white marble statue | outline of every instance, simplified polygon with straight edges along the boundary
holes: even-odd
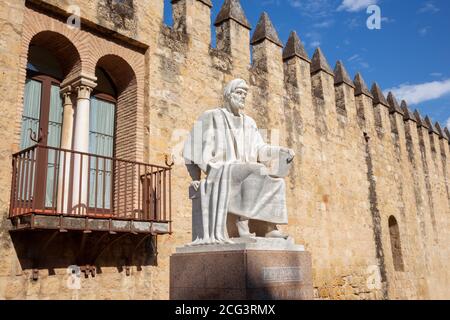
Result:
[[[227,215],[232,214],[238,216],[237,227],[240,237],[255,237],[249,230],[249,220],[257,220],[266,222],[269,226],[265,238],[288,238],[278,230],[277,225],[283,225],[288,223],[288,218],[285,195],[285,183],[284,179],[295,155],[293,150],[286,148],[268,145],[264,141],[254,120],[243,113],[246,98],[249,88],[244,80],[236,79],[228,84],[224,91],[224,103],[223,107],[205,112],[195,124],[185,145],[183,154],[189,171],[193,180],[191,188],[201,198],[197,210],[201,211],[200,232],[196,235],[197,239],[190,245],[234,243],[229,239],[227,228]],[[201,179],[202,171],[205,177]],[[275,162],[276,168],[272,169]]]

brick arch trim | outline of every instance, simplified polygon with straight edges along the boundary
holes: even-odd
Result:
[[[100,67],[106,71],[113,81],[115,85],[118,90],[118,95],[127,90],[129,86],[136,86],[137,84],[136,75],[133,69],[124,59],[119,56],[112,54],[107,54],[99,59],[95,68]]]
[[[117,95],[116,114],[115,149],[115,156],[122,159],[135,160],[138,156],[137,150],[139,149],[138,141],[140,141],[139,132],[139,124],[140,120],[138,116],[142,113],[139,111],[138,93],[138,89],[135,72],[127,62],[119,56],[112,54],[107,54],[98,60],[97,65],[106,71],[111,78],[118,91]]]
[[[127,92],[127,95],[122,95],[124,100],[129,107],[127,112],[134,113],[135,121],[132,135],[135,140],[132,152],[127,153],[132,160],[142,161],[144,156],[144,110],[145,56],[141,53],[103,37],[83,29],[71,28],[64,21],[56,19],[52,17],[27,7],[25,13],[21,44],[19,93],[16,118],[15,133],[16,131],[16,150],[20,141],[21,117],[23,110],[23,97],[26,78],[26,69],[28,58],[28,49],[33,37],[43,32],[52,32],[67,39],[76,49],[79,55],[79,60],[75,68],[72,68],[65,78],[68,79],[75,78],[82,75],[95,78],[95,69],[99,61],[106,56],[114,56],[122,60],[129,65],[135,76],[135,80],[132,85],[124,86],[123,90]]]

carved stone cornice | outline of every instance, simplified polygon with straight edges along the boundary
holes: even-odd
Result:
[[[75,76],[65,79],[61,85],[62,89],[63,88],[62,92],[73,91],[71,92],[78,91],[76,87],[83,86],[87,86],[93,89],[97,86],[97,79],[94,75],[81,73]]]
[[[61,86],[63,89],[62,91],[64,99],[69,99],[71,93],[76,93],[77,99],[90,99],[90,96],[93,90],[97,85],[97,79],[94,75],[86,74],[81,73],[73,77],[64,80]],[[66,97],[65,94],[69,94],[69,97]]]
[[[73,89],[72,86],[68,85],[61,85],[61,87],[60,91],[61,95],[67,94],[65,93],[71,94],[73,93]]]

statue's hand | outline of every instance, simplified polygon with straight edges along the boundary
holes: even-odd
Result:
[[[193,181],[192,183],[191,181],[191,186],[193,187],[195,191],[198,191],[200,187],[201,181]]]
[[[287,148],[282,147],[281,150],[283,152],[284,152],[288,153],[290,157],[293,160],[294,159],[296,155],[294,150]]]

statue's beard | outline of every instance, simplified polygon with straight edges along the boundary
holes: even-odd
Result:
[[[231,98],[229,104],[233,111],[238,112],[241,110],[243,110],[245,107],[245,102],[242,102],[237,99]]]

